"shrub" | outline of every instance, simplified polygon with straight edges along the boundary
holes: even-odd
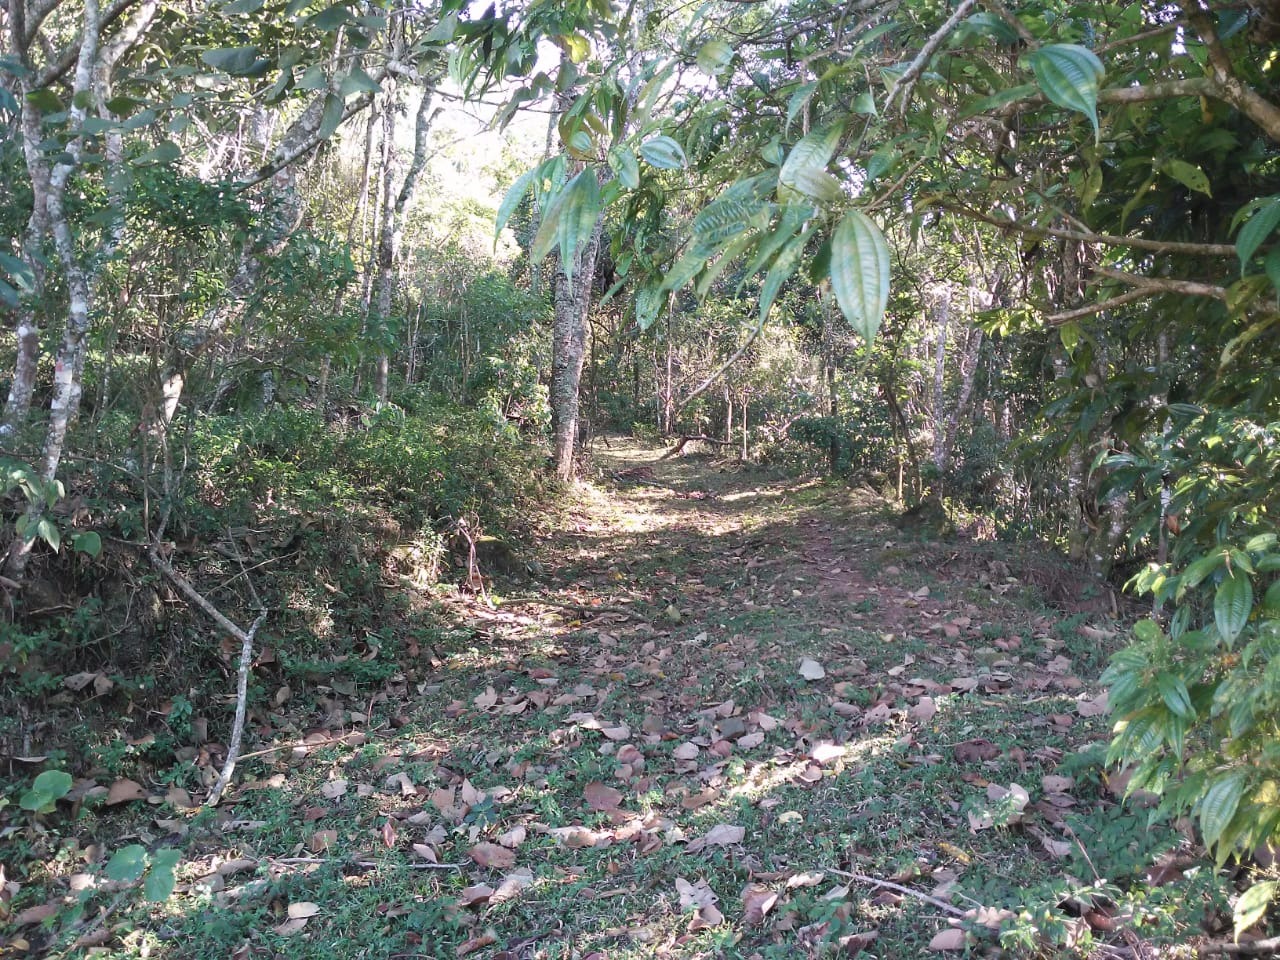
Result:
[[[1115,655],[1104,676],[1117,726],[1108,759],[1134,768],[1128,790],[1148,790],[1160,795],[1163,812],[1196,815],[1205,843],[1221,863],[1280,841],[1280,623],[1280,549],[1274,516],[1280,503],[1280,423],[1261,423],[1229,412],[1179,406],[1158,449],[1111,458],[1113,482],[1148,493],[1139,530],[1154,534],[1165,516],[1178,518],[1169,564],[1152,564],[1134,579],[1134,586],[1160,604],[1174,604],[1166,627],[1152,618],[1136,624],[1133,644]],[[1237,934],[1258,920],[1277,891],[1276,883],[1260,884],[1240,899],[1236,909]],[[1161,490],[1168,506],[1161,510]]]

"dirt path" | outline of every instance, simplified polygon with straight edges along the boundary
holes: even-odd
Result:
[[[484,597],[454,595],[441,608],[458,626],[411,642],[417,660],[386,682],[361,713],[335,713],[351,739],[265,759],[255,782],[240,790],[186,873],[206,877],[230,860],[251,864],[255,879],[230,874],[203,898],[189,895],[164,921],[169,934],[152,956],[603,958],[849,956],[916,957],[942,946],[1087,945],[1126,904],[1128,884],[1179,839],[1158,831],[1136,846],[1119,829],[1126,817],[1100,775],[1107,729],[1095,682],[1109,646],[1106,626],[1046,605],[1034,581],[1053,563],[994,543],[935,542],[894,526],[890,509],[871,491],[777,478],[698,458],[661,460],[661,451],[616,445],[596,452],[597,473],[539,548],[542,573],[528,582],[493,582]],[[1143,905],[1146,936],[1184,938],[1199,895],[1177,889],[1179,907]],[[1107,887],[1106,911],[1067,889],[1091,877]]]

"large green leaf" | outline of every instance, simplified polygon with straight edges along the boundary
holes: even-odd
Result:
[[[358,66],[353,66],[348,74],[341,81],[339,92],[342,97],[346,98],[356,94],[381,92],[381,86],[366,72]]]
[[[624,187],[630,190],[638,189],[640,185],[640,174],[638,162],[635,155],[630,149],[623,147],[615,147],[609,151],[608,160],[611,167]]]
[[[814,208],[806,205],[789,205],[782,208],[772,231],[766,232],[760,237],[754,254],[744,270],[743,279],[738,288],[739,292],[747,279],[762,269],[775,255],[815,213]]]
[[[838,124],[825,127],[810,133],[792,147],[778,174],[778,195],[781,202],[802,201],[810,196],[797,182],[802,173],[822,173],[830,162],[842,134],[842,128]]]
[[[679,143],[669,136],[660,135],[651,138],[641,145],[639,151],[642,158],[654,168],[670,170],[683,168],[687,162],[684,152]]]
[[[571,278],[573,265],[578,252],[588,241],[595,228],[600,216],[602,204],[599,185],[594,169],[588,168],[580,173],[568,187],[567,205],[562,214],[559,226],[559,238],[560,252],[566,275]]]
[[[342,97],[333,93],[326,94],[323,107],[321,121],[317,134],[323,140],[333,135],[341,124],[345,113],[344,101]]]
[[[1207,176],[1201,167],[1184,160],[1174,158],[1164,161],[1159,168],[1168,175],[1192,190],[1211,196],[1211,187]]]
[[[784,283],[794,274],[800,262],[803,251],[813,231],[813,227],[787,242],[776,258],[765,278],[761,290],[759,315],[761,325],[765,322],[773,304]]]
[[[1215,594],[1214,605],[1215,622],[1219,632],[1228,644],[1232,644],[1246,624],[1253,606],[1253,597],[1252,584],[1248,577],[1242,573],[1234,573],[1220,583]]]
[[[731,63],[734,53],[733,48],[725,41],[718,39],[714,39],[704,43],[697,53],[696,62],[700,69],[713,76],[719,75]]]
[[[1269,905],[1280,893],[1280,882],[1269,881],[1254,884],[1239,899],[1234,909],[1234,935],[1237,941],[1242,934],[1263,918]]]
[[[1185,682],[1179,677],[1173,674],[1163,672],[1156,675],[1157,689],[1167,707],[1176,715],[1187,718],[1194,718],[1195,714]]]
[[[120,882],[133,882],[140,879],[147,867],[148,857],[145,847],[139,844],[132,844],[121,848],[112,855],[105,868],[105,874],[109,879]]]
[[[854,210],[846,214],[832,236],[830,276],[837,302],[849,323],[869,343],[873,340],[881,324],[888,301],[890,281],[890,259],[889,248],[879,227],[862,212]]]
[[[1097,112],[1097,98],[1100,85],[1105,73],[1102,63],[1091,50],[1076,44],[1049,44],[1029,53],[1026,58],[1041,89],[1049,100],[1062,107],[1082,113],[1090,119],[1097,139],[1100,134]]]
[[[144,897],[148,902],[165,902],[173,892],[176,885],[175,871],[181,856],[181,851],[171,848],[164,848],[156,851],[151,857],[151,865],[144,884]]]
[[[1239,806],[1248,778],[1247,771],[1239,768],[1217,778],[1207,790],[1201,803],[1199,812],[1202,835],[1206,846],[1212,849],[1230,824]]]
[[[1260,204],[1240,230],[1236,242],[1237,253],[1241,264],[1242,273],[1262,243],[1267,240],[1280,224],[1280,196],[1269,198]]]
[[[259,49],[255,46],[243,46],[241,47],[221,48],[205,50],[201,55],[201,59],[212,68],[233,75],[246,75],[257,71],[263,62],[259,57]]]
[[[539,172],[540,168],[536,167],[527,171],[516,179],[505,195],[499,206],[495,222],[495,245],[504,228],[520,203],[525,197]]]

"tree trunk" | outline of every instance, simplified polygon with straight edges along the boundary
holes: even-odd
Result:
[[[71,139],[49,173],[47,216],[67,288],[68,310],[61,343],[55,361],[53,392],[39,475],[46,484],[54,484],[63,451],[68,427],[77,414],[81,396],[81,375],[91,308],[92,274],[78,255],[75,238],[65,206],[68,183],[79,165],[84,147],[83,133]],[[90,104],[96,101],[93,88],[98,66],[101,20],[98,0],[85,0],[82,39],[76,66],[69,120],[70,130],[82,130]],[[44,512],[44,503],[37,499],[29,507],[25,515],[25,535],[14,536],[7,562],[7,574],[14,579],[22,578],[34,541],[34,527]]]
[[[552,339],[552,372],[549,393],[552,427],[552,467],[558,478],[567,481],[573,477],[577,435],[580,386],[587,336],[587,313],[589,309],[603,221],[598,220],[587,243],[575,254],[571,280],[560,266],[554,278],[554,309]]]
[[[933,462],[940,476],[945,469],[946,461],[945,371],[946,349],[950,318],[951,294],[949,285],[944,285],[938,296],[935,308],[937,327],[936,343],[934,357],[934,370],[932,408],[933,430]]]

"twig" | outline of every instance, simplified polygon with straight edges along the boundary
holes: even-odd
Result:
[[[1227,289],[1212,284],[1164,278],[1154,278],[1137,275],[1106,267],[1098,267],[1093,271],[1096,275],[1121,282],[1151,293],[1175,293],[1190,296],[1204,296],[1226,301],[1227,297]]]
[[[852,873],[833,868],[821,868],[833,874],[858,882],[889,889],[912,897],[954,916],[965,917],[967,912],[939,899],[902,885],[889,881],[860,874]]]
[[[695,399],[717,382],[749,349],[763,330],[765,318],[761,318],[761,322],[754,327],[746,340],[723,365],[713,372],[676,406],[675,415],[679,414]]]
[[[1201,956],[1233,955],[1238,956],[1259,956],[1274,955],[1280,951],[1280,937],[1238,943],[1227,941],[1210,942],[1199,947],[1197,952]]]
[[[276,864],[291,865],[309,865],[344,864],[366,868],[374,868],[386,866],[400,866],[413,870],[439,870],[452,869],[460,871],[464,868],[464,864],[452,863],[429,863],[389,864],[385,862],[366,860],[343,860],[334,858],[290,857],[288,858],[272,858],[271,862]]]
[[[968,15],[976,4],[976,0],[962,0],[953,13],[929,39],[887,95],[884,106],[884,113],[888,113],[896,96],[901,95],[900,112],[905,114],[910,102],[915,84],[938,49],[947,38]]]
[[[1092,315],[1139,300],[1145,299],[1153,295],[1153,291],[1139,288],[1106,300],[1074,309],[1050,315],[1045,318],[1045,322],[1051,326],[1064,324],[1073,320]]]
[[[237,701],[230,742],[226,759],[218,779],[204,804],[209,807],[216,806],[232,777],[239,755],[247,711],[247,696],[248,678],[252,659],[254,635],[267,617],[267,610],[262,610],[248,631],[241,635],[242,644],[237,683]]]

